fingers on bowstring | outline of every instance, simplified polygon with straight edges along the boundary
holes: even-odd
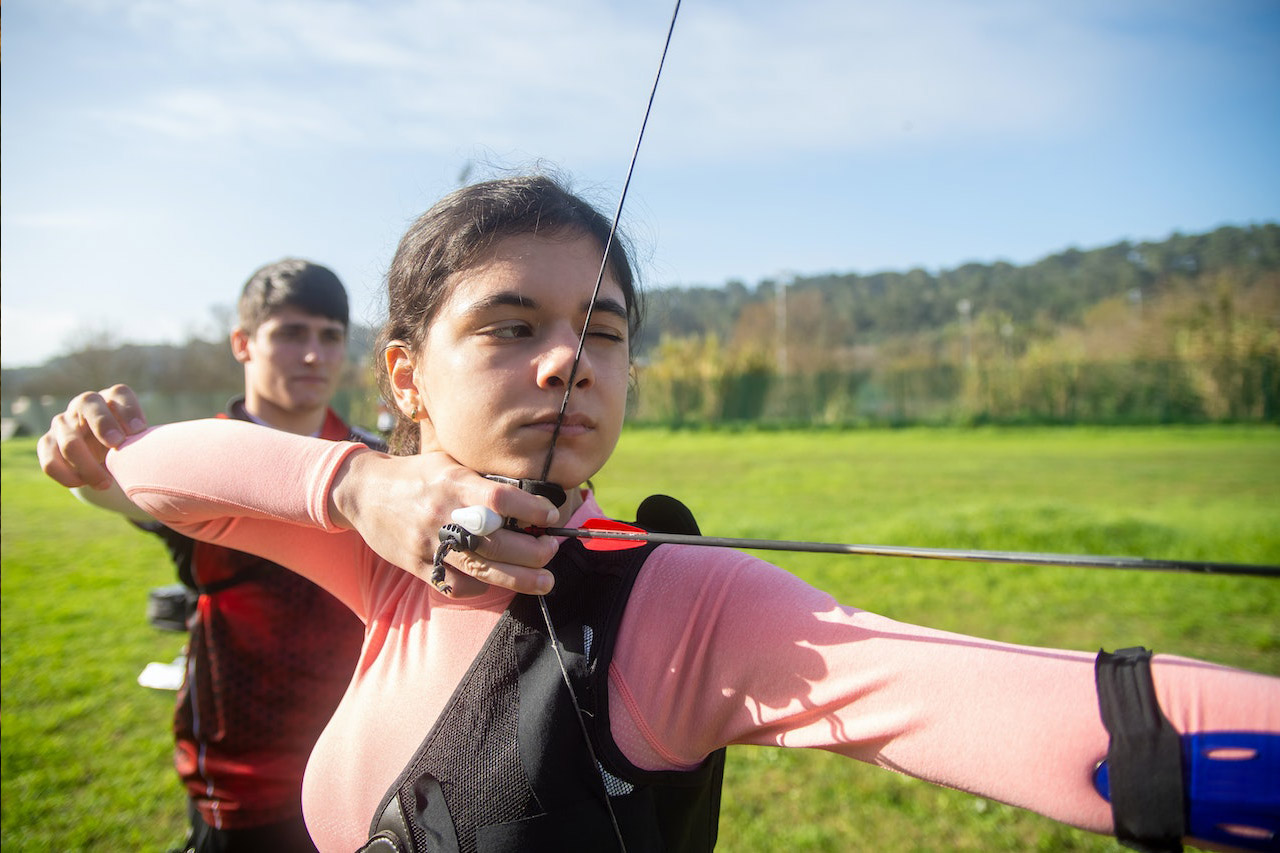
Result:
[[[483,480],[484,486],[479,503],[494,510],[503,517],[514,519],[522,525],[541,527],[554,525],[558,519],[559,509],[547,498],[524,491],[513,485],[500,483],[490,480]]]
[[[451,567],[483,583],[527,594],[546,594],[555,583],[551,572],[543,568],[555,554],[558,545],[550,536],[536,537],[510,530],[503,530],[480,539],[474,551],[450,551],[444,559]]]
[[[556,541],[550,536],[531,536],[522,532],[507,530],[500,530],[487,537],[482,538],[473,554],[488,562],[526,569],[539,569],[547,564],[554,556],[558,548]]]
[[[487,559],[474,552],[453,552],[445,559],[454,568],[485,584],[501,587],[518,593],[540,595],[549,592],[554,583],[554,578],[549,570]]]

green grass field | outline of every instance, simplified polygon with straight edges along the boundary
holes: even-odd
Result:
[[[689,503],[707,534],[892,544],[1083,552],[1280,564],[1280,431],[1265,428],[681,433],[631,430],[595,484],[606,511],[625,519],[649,492],[667,492]],[[173,580],[160,545],[100,511],[81,505],[39,473],[30,439],[5,443],[2,450],[3,830],[0,840],[8,850],[160,850],[180,840],[184,821],[181,791],[170,768],[169,724],[172,696],[137,687],[135,677],[148,660],[171,660],[183,638],[151,629],[144,618],[147,589]],[[778,554],[773,559],[847,602],[899,619],[1008,641],[1088,649],[1139,644],[1280,675],[1280,580]],[[721,825],[722,850],[1123,850],[1113,842],[1007,807],[816,752],[736,748],[730,752]]]

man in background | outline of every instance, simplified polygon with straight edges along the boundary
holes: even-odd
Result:
[[[135,516],[135,523],[164,540],[183,583],[198,597],[190,619],[186,672],[174,716],[175,766],[188,791],[191,831],[183,850],[199,853],[233,853],[314,850],[301,815],[301,781],[312,746],[335,709],[356,667],[364,626],[345,606],[299,575],[259,557],[195,541],[151,520]],[[299,259],[285,259],[258,269],[243,287],[238,306],[238,324],[229,337],[234,358],[243,365],[245,389],[222,416],[331,440],[355,440],[383,450],[379,439],[349,427],[329,406],[345,365],[349,311],[346,291],[335,274],[323,266]],[[146,421],[134,393],[124,385],[78,396],[54,421],[37,446],[43,471],[65,486],[80,487],[87,500],[127,512],[129,506],[101,463],[107,448],[94,436],[123,431],[103,422],[113,417],[128,432],[137,432]]]

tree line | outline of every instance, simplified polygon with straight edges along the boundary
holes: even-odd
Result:
[[[637,389],[632,401],[633,420],[674,426],[756,422],[798,425],[885,423],[1173,423],[1239,421],[1280,422],[1280,225],[1268,223],[1084,250],[1071,248],[1026,265],[969,263],[950,270],[830,274],[651,291],[645,296],[645,328],[635,346]],[[155,399],[227,397],[242,387],[242,375],[223,337],[193,334],[183,345],[133,345],[95,335],[41,367],[3,371],[4,400],[64,399],[82,390],[122,380]],[[341,398],[349,416],[371,423],[377,400],[370,367],[372,330],[355,324]]]
[[[1266,224],[1137,243],[1126,241],[1093,250],[1069,249],[1027,265],[970,263],[952,270],[810,276],[712,288],[660,291],[649,297],[649,331],[642,342],[634,417],[645,422],[691,425],[747,421],[796,424],[923,423],[1181,423],[1216,421],[1280,422],[1280,225]]]
[[[833,274],[794,277],[788,281],[765,279],[752,288],[737,280],[716,288],[667,289],[650,294],[647,307],[651,328],[641,342],[641,351],[655,344],[659,337],[715,334],[722,339],[731,338],[744,314],[773,311],[781,289],[786,291],[788,304],[798,301],[796,321],[823,336],[821,344],[850,346],[945,327],[956,322],[959,302],[968,300],[974,314],[1000,312],[1020,326],[1046,330],[1063,325],[1079,325],[1087,311],[1106,298],[1137,293],[1150,297],[1186,280],[1226,270],[1239,271],[1248,278],[1280,268],[1280,225],[1272,223],[1245,227],[1226,226],[1198,236],[1175,233],[1162,242],[1123,242],[1092,250],[1068,249],[1027,265],[967,263],[952,270]],[[807,308],[821,307],[821,316],[803,316]],[[763,334],[761,328],[746,328],[746,334]]]

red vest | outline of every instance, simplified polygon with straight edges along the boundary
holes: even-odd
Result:
[[[254,555],[188,539],[164,527],[157,531],[167,542],[184,580],[201,592],[191,621],[186,680],[179,693],[174,717],[175,765],[192,800],[209,826],[226,829],[250,828],[295,818],[301,814],[301,782],[310,752],[342,696],[356,666],[364,632],[363,624],[346,606],[300,575]],[[351,429],[330,409],[319,437],[331,440],[377,441]],[[229,408],[229,416],[248,420],[238,400]]]

